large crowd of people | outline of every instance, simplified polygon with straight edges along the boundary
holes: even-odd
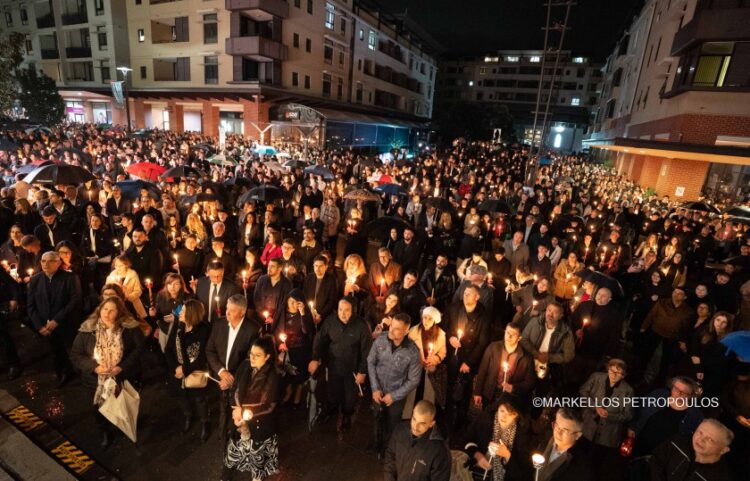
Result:
[[[654,195],[585,155],[551,154],[552,164],[537,167],[524,146],[457,142],[445,148],[421,151],[409,159],[400,151],[386,160],[347,149],[309,149],[306,159],[292,148],[287,155],[257,155],[252,141],[231,135],[222,146],[208,136],[160,131],[128,132],[74,123],[49,130],[5,130],[0,160],[5,185],[0,192],[0,298],[5,312],[0,323],[0,350],[11,380],[23,375],[24,360],[18,355],[9,326],[22,322],[49,345],[51,365],[62,387],[74,379],[90,389],[92,411],[106,449],[117,432],[98,409],[127,383],[143,390],[144,373],[156,359],[184,416],[174,422],[174,432],[199,429],[201,442],[217,435],[226,446],[221,479],[265,479],[279,473],[277,418],[312,395],[322,408],[315,422],[334,423],[341,439],[348,434],[358,402],[373,407],[373,453],[383,460],[385,480],[618,480],[750,480],[750,359],[741,346],[750,327],[750,222],[713,213],[711,204],[683,205]],[[45,181],[23,180],[45,166],[78,166],[91,175],[73,183],[62,168]]]

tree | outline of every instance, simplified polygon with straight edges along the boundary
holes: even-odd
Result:
[[[13,109],[14,103],[18,97],[18,86],[13,74],[22,61],[22,47],[24,39],[23,35],[19,33],[11,33],[0,40],[0,115],[9,113]]]
[[[28,118],[33,121],[41,124],[50,126],[58,124],[65,118],[65,105],[63,99],[58,92],[54,80],[43,73],[39,73],[34,69],[17,69],[16,74],[20,89],[19,98]]]
[[[512,117],[506,105],[494,103],[483,103],[467,101],[461,101],[438,106],[435,119],[443,139],[447,141],[460,137],[464,137],[468,139],[485,140],[492,138],[493,128],[501,128],[504,133],[510,133],[512,126]]]

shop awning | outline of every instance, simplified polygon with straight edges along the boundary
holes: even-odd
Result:
[[[399,119],[345,111],[323,108],[316,108],[327,120],[340,122],[372,124],[385,125],[393,127],[408,128],[427,128],[426,124]]]
[[[750,148],[733,146],[719,145],[692,144],[651,140],[624,138],[616,138],[612,144],[593,145],[589,147],[603,150],[668,158],[738,165],[750,165]]]

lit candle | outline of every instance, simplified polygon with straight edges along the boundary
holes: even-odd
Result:
[[[153,294],[152,290],[153,284],[151,280],[147,278],[145,281],[145,283],[149,293],[149,300],[150,304],[153,304]]]
[[[269,312],[268,310],[264,310],[262,313],[264,320],[265,321],[269,316]]]
[[[215,299],[215,303],[217,315],[219,317],[221,317],[220,296],[215,296],[214,301]]]
[[[458,329],[457,332],[457,338],[459,342],[460,342],[463,335],[463,331],[462,329]],[[458,351],[459,348],[457,347],[454,354],[457,355]]]
[[[434,343],[430,342],[428,345],[428,357],[432,355],[434,350]]]
[[[385,281],[384,277],[381,277],[380,284],[380,295],[381,297],[384,296],[385,288]]]
[[[253,413],[251,409],[247,408],[244,408],[242,412],[242,417],[243,421],[248,422],[253,418]]]
[[[28,277],[32,277],[33,273],[34,273],[34,269],[33,268],[29,268],[28,270],[27,268],[27,273]]]
[[[180,268],[178,260],[178,254],[174,254],[173,257],[175,262],[176,270],[177,274],[180,274]]]
[[[502,365],[503,369],[503,379],[502,384],[505,384],[509,367],[509,363],[506,361],[504,361]]]
[[[92,190],[90,189],[86,192],[88,192],[88,198],[90,202],[92,199]]]
[[[487,279],[489,284],[492,284],[492,273],[490,272],[488,272],[488,276]]]
[[[241,274],[242,275],[242,279],[243,287],[245,287],[246,289],[247,279],[247,271],[245,270],[243,270]]]
[[[281,333],[279,336],[280,341],[283,343],[285,343],[286,342],[287,336],[285,333]]]

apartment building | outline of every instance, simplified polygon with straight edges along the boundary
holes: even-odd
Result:
[[[110,81],[116,79],[116,67],[129,64],[125,2],[98,0],[0,0],[0,28],[3,33],[18,32],[25,36],[22,67],[36,68],[55,80],[66,104],[66,112],[69,120],[125,124],[125,109],[112,102]]]
[[[436,65],[432,53],[435,47],[407,29],[403,21],[378,10],[374,4],[353,0],[126,0],[132,75],[130,95],[133,126],[198,131],[217,135],[220,129],[228,133],[241,133],[260,140],[311,141],[322,145],[324,141],[338,145],[382,149],[409,144],[423,132],[431,115]]]
[[[690,200],[706,195],[719,200],[740,200],[750,194],[750,78],[750,2],[743,0],[648,0],[608,60],[605,69],[605,79],[594,122],[584,142],[600,159],[609,160],[620,170],[647,187],[654,188],[659,194]]]
[[[459,101],[492,102],[506,105],[513,116],[515,136],[529,145],[532,141],[534,112],[539,88],[543,50],[503,50],[483,57],[459,57],[441,62],[437,96],[440,102],[447,104]],[[539,120],[536,131],[536,143],[542,134],[541,122],[548,99],[547,93],[554,76],[554,89],[549,100],[548,126],[544,145],[566,151],[580,150],[582,137],[590,121],[590,117],[598,99],[598,92],[601,78],[600,65],[585,57],[573,55],[571,51],[562,51],[560,55],[556,72],[554,65],[555,55],[548,52],[542,84],[542,93]]]

